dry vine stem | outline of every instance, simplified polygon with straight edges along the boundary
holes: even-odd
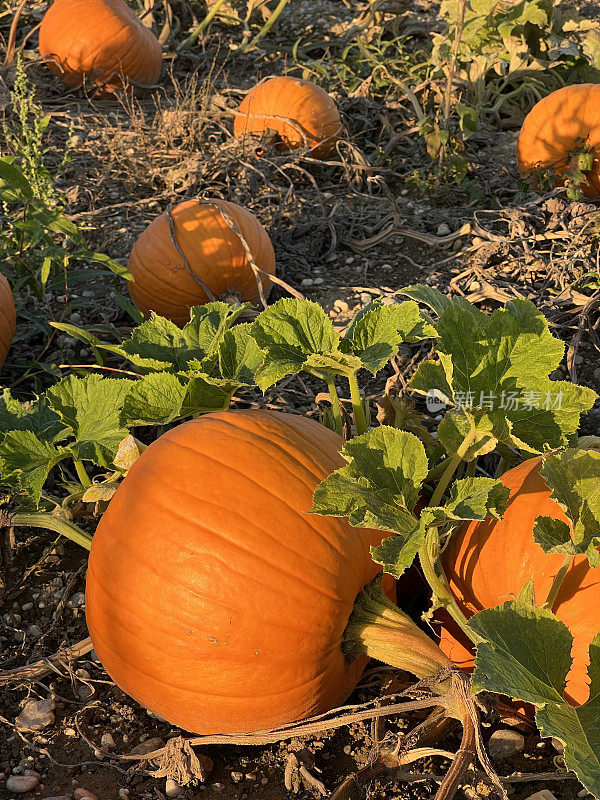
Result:
[[[218,204],[196,198],[199,203],[215,207],[227,225],[238,237],[243,247],[250,265],[254,273],[256,280],[262,305],[265,309],[267,305],[262,282],[260,275],[265,275],[272,282],[282,287],[291,295],[300,300],[305,299],[303,294],[295,289],[285,282],[274,275],[270,275],[263,270],[256,264],[249,246],[241,232],[230,217]],[[214,299],[211,293],[210,297]]]

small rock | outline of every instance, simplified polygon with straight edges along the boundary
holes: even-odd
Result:
[[[450,234],[451,230],[447,223],[440,223],[438,226],[437,231],[437,235],[440,236],[446,236]]]
[[[579,366],[583,364],[584,362],[584,360],[583,356],[579,355],[576,355],[574,359],[574,361],[575,365]]]
[[[104,733],[101,738],[101,745],[106,749],[112,749],[116,748],[116,744],[114,739],[111,733]]]
[[[562,755],[564,752],[564,746],[562,742],[558,739],[556,738],[551,738],[551,743],[553,747],[558,753]]]
[[[305,287],[309,287],[313,286],[314,282],[315,281],[311,278],[305,278],[301,280],[301,286]]]
[[[90,679],[90,675],[88,671],[82,668],[75,670],[75,676],[81,679],[86,680]]]
[[[338,308],[341,311],[347,312],[349,309],[349,305],[347,302],[340,299],[338,299],[334,301],[334,307]]]
[[[324,279],[321,277],[316,277],[314,280],[314,285],[321,285],[324,283]]]
[[[64,735],[70,738],[76,737],[77,733],[75,729],[71,727],[68,727],[64,729]]]
[[[479,291],[481,288],[481,283],[475,280],[471,282],[470,283],[468,287],[468,291],[475,292],[475,291]]]
[[[30,792],[38,786],[39,782],[39,778],[34,775],[11,775],[7,780],[5,785],[8,792],[21,793]]]
[[[262,786],[268,785],[269,781],[270,780],[266,777],[262,777],[260,782]]]
[[[179,797],[183,793],[184,789],[177,782],[172,779],[168,779],[166,782],[165,791],[166,796],[174,798]]]
[[[348,265],[349,265],[353,264],[355,260],[354,257],[350,256],[345,259],[345,263]]]
[[[550,790],[544,789],[533,794],[526,798],[526,800],[558,800]]]
[[[85,602],[85,596],[83,592],[77,592],[72,595],[67,604],[70,608],[79,608],[83,606]]]
[[[88,800],[98,800],[97,796],[92,792],[84,787],[79,787],[74,790],[73,795],[78,800],[83,800],[84,798]]]
[[[161,738],[155,737],[147,740],[137,745],[131,749],[130,753],[136,755],[145,755],[164,746],[164,742]]]
[[[39,731],[55,722],[55,717],[54,713],[55,707],[55,702],[51,699],[45,700],[28,700],[22,711],[16,718],[15,723],[18,730],[25,731]]]
[[[372,295],[366,292],[364,292],[360,294],[360,299],[362,303],[366,305],[372,302]]]
[[[31,610],[33,607],[33,603],[31,602],[26,602],[28,603],[24,603],[21,607],[22,611],[26,612],[27,611]]]
[[[233,771],[232,773],[231,771],[231,778],[234,783],[238,783],[244,778],[243,773],[237,771]]]
[[[409,190],[405,188],[400,191],[400,196],[405,197],[409,194]]]
[[[525,742],[524,736],[516,731],[504,729],[495,731],[491,736],[488,742],[488,752],[491,759],[495,761],[502,761],[510,758],[522,752],[524,748]]]
[[[120,788],[119,791],[119,798],[122,800],[128,800],[130,792],[129,789],[125,788]]]
[[[209,786],[213,791],[218,793],[222,792],[224,788],[224,784],[219,782],[220,783],[213,783]]]

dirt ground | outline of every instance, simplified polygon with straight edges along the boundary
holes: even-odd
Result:
[[[599,212],[594,204],[568,202],[562,195],[519,194],[514,148],[518,129],[482,130],[468,142],[471,177],[465,189],[441,186],[419,194],[410,177],[426,168],[429,159],[415,133],[411,105],[399,90],[373,101],[366,86],[350,94],[331,89],[345,119],[348,143],[340,146],[341,165],[267,151],[231,138],[232,114],[244,90],[263,76],[296,69],[291,54],[295,39],[324,40],[310,55],[321,59],[333,37],[348,29],[364,8],[355,0],[292,0],[266,47],[234,59],[226,59],[230,29],[215,24],[202,44],[185,55],[167,59],[158,89],[143,96],[98,101],[67,89],[40,64],[30,63],[27,74],[38,88],[37,99],[50,116],[51,157],[59,158],[72,125],[72,158],[60,182],[68,200],[67,215],[83,227],[90,246],[125,264],[134,239],[167,204],[195,196],[224,198],[248,207],[268,229],[275,249],[279,277],[323,306],[340,329],[373,297],[392,298],[401,287],[419,280],[462,295],[486,308],[516,296],[534,300],[569,347],[560,374],[600,390],[596,328],[599,315],[584,276],[598,271]],[[119,759],[145,741],[151,749],[181,733],[145,711],[113,685],[93,653],[38,679],[0,687],[0,798],[15,797],[3,787],[5,777],[34,769],[41,781],[29,798],[95,796],[100,799],[154,800],[166,796],[165,778],[151,778],[146,767]],[[69,542],[33,530],[18,533],[5,574],[6,588],[0,604],[0,668],[5,671],[34,662],[85,638],[85,553]],[[207,747],[205,753],[215,763],[205,782],[185,790],[184,798],[219,797],[225,800],[282,800],[292,794],[284,784],[295,758],[306,767],[295,796],[301,799],[328,795],[343,779],[368,763],[373,751],[373,732],[366,722],[327,735],[262,747]],[[524,751],[496,765],[500,775],[516,777],[507,789],[512,800],[521,800],[545,788],[561,800],[582,796],[578,782],[565,776],[557,748],[526,729]],[[131,328],[131,319],[115,299],[128,295],[123,280],[93,276],[74,289],[71,321],[105,336]],[[364,786],[355,796],[370,800],[432,798],[449,761],[441,757],[425,759]],[[258,394],[240,395],[240,404],[263,403],[317,413],[316,386],[296,378],[263,398]],[[20,327],[4,370],[17,381],[33,347],[43,348],[45,340],[26,319]],[[53,699],[55,720],[37,733],[20,733],[13,725],[26,699]],[[65,335],[54,340],[45,359],[58,365],[90,362],[89,349]],[[393,678],[389,671],[378,669],[368,674],[349,702],[377,697]],[[472,771],[461,795],[471,800],[491,794],[480,775]],[[435,5],[423,0],[410,6],[410,22],[434,20]],[[420,720],[417,714],[388,722],[389,737],[408,730]],[[419,346],[404,349],[401,362],[407,378],[415,368]],[[585,433],[598,433],[598,407],[582,423]],[[24,26],[40,18],[45,6],[29,6]],[[388,372],[370,383],[372,395],[381,393]],[[439,747],[456,750],[456,735],[450,731]],[[485,723],[484,737],[506,725]],[[152,438],[157,432],[144,429],[139,438]],[[33,296],[24,305],[35,312]],[[273,299],[286,293],[276,286]],[[29,44],[35,56],[35,34]]]

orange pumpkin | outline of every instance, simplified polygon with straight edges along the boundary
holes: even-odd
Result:
[[[261,136],[270,130],[276,133],[283,149],[310,148],[311,154],[318,158],[326,158],[335,152],[335,146],[342,134],[342,125],[339,113],[333,100],[322,88],[311,82],[291,77],[272,77],[253,87],[244,97],[234,121],[234,136],[239,139],[249,135]]]
[[[241,239],[230,223],[239,231],[248,246],[256,265],[267,275],[261,274],[259,278],[266,295],[270,288],[269,275],[275,275],[275,256],[268,234],[256,218],[247,210],[235,204],[218,199],[185,201],[169,209],[156,218],[137,239],[131,252],[128,267],[135,280],[129,283],[129,291],[134,304],[147,315],[151,310],[183,326],[189,319],[189,307],[207,302],[211,299],[233,295],[241,300],[255,303],[259,301],[258,283]]]
[[[85,80],[99,86],[121,86],[123,77],[137,86],[150,86],[157,82],[162,68],[162,52],[160,44],[151,31],[143,25],[131,8],[122,0],[57,0],[47,9],[41,24],[39,34],[39,51],[51,70],[69,86],[79,87]]]
[[[339,452],[343,439],[311,419],[278,412],[247,410],[211,413],[168,431],[145,450],[124,479],[100,522],[91,546],[86,593],[87,623],[97,655],[116,684],[150,710],[178,726],[197,733],[243,733],[274,727],[328,710],[346,698],[356,684],[368,660],[363,653],[350,662],[341,646],[357,594],[381,569],[370,559],[369,548],[387,534],[350,527],[346,519],[309,515],[314,489],[324,477],[345,463]],[[386,625],[366,625],[383,648],[390,639],[393,662],[422,676],[435,674],[450,663],[431,639],[388,601]],[[407,631],[395,634],[395,620]],[[404,646],[409,662],[401,662]],[[356,623],[362,635],[365,624]]]
[[[552,93],[537,103],[525,119],[519,137],[517,147],[517,162],[521,175],[533,174],[539,168],[551,168],[556,173],[559,185],[564,181],[564,174],[572,165],[571,153],[582,146],[594,148],[595,154],[591,171],[584,174],[586,179],[581,188],[586,197],[600,196],[600,85],[583,84],[564,87]]]
[[[480,610],[496,606],[515,597],[529,580],[533,578],[537,604],[543,603],[564,560],[562,554],[546,554],[533,538],[534,520],[539,516],[546,516],[569,523],[559,504],[549,497],[551,493],[539,470],[542,459],[534,457],[502,475],[501,481],[511,491],[507,512],[500,521],[489,519],[464,525],[450,543],[444,554],[443,561],[451,589],[460,607],[467,617]],[[566,697],[577,704],[583,703],[588,697],[588,646],[598,631],[598,618],[600,611],[600,568],[591,568],[585,556],[576,556],[561,586],[552,610],[570,629],[574,637],[573,664],[567,682]],[[473,653],[462,634],[457,634],[454,624],[443,624],[440,647],[456,664],[469,671],[474,663]]]
[[[4,363],[14,337],[16,326],[16,313],[13,295],[9,284],[5,276],[0,273],[0,366]]]

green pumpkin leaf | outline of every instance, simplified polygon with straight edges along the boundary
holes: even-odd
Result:
[[[369,370],[373,375],[377,374],[398,351],[398,346],[404,342],[413,342],[436,336],[435,328],[431,324],[421,313],[416,302],[408,301],[400,304],[382,305],[380,301],[374,301],[355,319],[346,333],[345,340],[349,341],[353,353],[360,358],[363,367]]]
[[[332,323],[320,306],[312,301],[284,298],[263,311],[252,324],[251,332],[258,345],[264,352],[264,361],[257,371],[256,376],[257,384],[263,391],[288,374],[298,374],[304,367],[308,356],[329,356],[340,352],[340,336],[334,331]]]
[[[385,563],[397,576],[409,565],[422,541],[424,531],[413,510],[419,497],[420,488],[428,472],[428,463],[423,444],[412,434],[385,425],[346,442],[341,453],[349,463],[331,474],[315,490],[311,512],[323,515],[347,517],[353,526],[374,528],[398,533],[398,543],[387,540],[381,546],[384,550],[374,549],[374,556],[379,563]]]
[[[482,520],[489,516],[499,520],[506,510],[510,491],[498,480],[480,477],[471,477],[458,480],[452,485],[449,499],[443,507],[428,507],[422,511],[422,519],[425,524],[466,520]]]
[[[219,346],[219,370],[222,378],[237,381],[245,385],[254,385],[256,372],[262,363],[263,355],[251,333],[251,323],[242,323],[225,332],[223,339]]]
[[[581,706],[574,707],[565,701],[564,694],[567,676],[571,667],[571,652],[573,638],[568,628],[548,610],[533,607],[522,598],[478,613],[470,621],[471,628],[484,640],[478,645],[473,683],[474,692],[484,690],[506,695],[533,704],[537,709],[535,718],[542,738],[555,738],[563,743],[565,766],[574,772],[587,790],[595,797],[600,797],[600,635],[596,636],[589,647],[590,665],[588,671],[590,682],[589,700]]]
[[[125,358],[137,367],[149,372],[162,371],[177,373],[184,373],[194,369],[210,371],[217,361],[219,348],[225,334],[243,311],[246,306],[233,306],[220,302],[216,302],[191,308],[190,321],[181,329],[171,321],[153,313],[150,318],[134,329],[130,339],[119,345],[102,345],[102,347]]]
[[[70,446],[75,456],[103,467],[109,467],[120,443],[129,431],[121,424],[120,417],[125,397],[132,387],[132,382],[127,380],[103,378],[94,374],[81,378],[71,376],[61,381],[47,391],[46,395],[51,409],[58,415],[75,440]]]
[[[185,417],[220,411],[228,409],[232,396],[241,385],[239,382],[227,379],[211,378],[205,375],[196,375],[190,379],[186,389],[186,393],[181,410],[181,416]]]
[[[488,317],[462,298],[455,298],[443,304],[431,290],[424,294],[442,311],[439,319],[437,348],[440,361],[421,364],[409,385],[419,393],[447,397],[457,411],[469,414],[475,424],[478,434],[472,456],[489,450],[498,442],[532,452],[567,446],[579,423],[580,414],[590,409],[597,396],[592,390],[569,383],[549,380],[549,375],[560,364],[564,351],[564,343],[553,336],[544,317],[531,302],[524,300],[511,301]],[[455,452],[462,428],[456,416],[442,428],[443,442],[451,453]]]
[[[590,450],[568,449],[561,453],[548,455],[544,458],[540,470],[550,489],[552,498],[559,504],[572,523],[572,536],[566,536],[569,532],[568,526],[558,521],[543,517],[537,519],[534,533],[538,542],[548,552],[582,553],[587,555],[591,565],[595,567],[600,565],[600,555],[597,548],[600,544],[600,452]]]
[[[140,425],[160,425],[167,424],[179,417],[186,394],[187,388],[177,376],[164,372],[158,372],[147,375],[136,381],[132,382],[132,387],[125,397],[120,420],[121,424],[124,428]]]
[[[22,491],[28,496],[35,506],[39,503],[45,481],[53,467],[70,454],[69,450],[65,448],[58,448],[48,442],[38,438],[34,432],[29,430],[8,431],[4,434],[0,443],[0,482]]]
[[[4,389],[0,401],[0,432],[21,430],[34,432],[38,438],[47,442],[52,442],[65,430],[59,416],[49,407],[48,399],[42,395],[34,401],[24,405],[17,400],[13,398],[9,389]]]

